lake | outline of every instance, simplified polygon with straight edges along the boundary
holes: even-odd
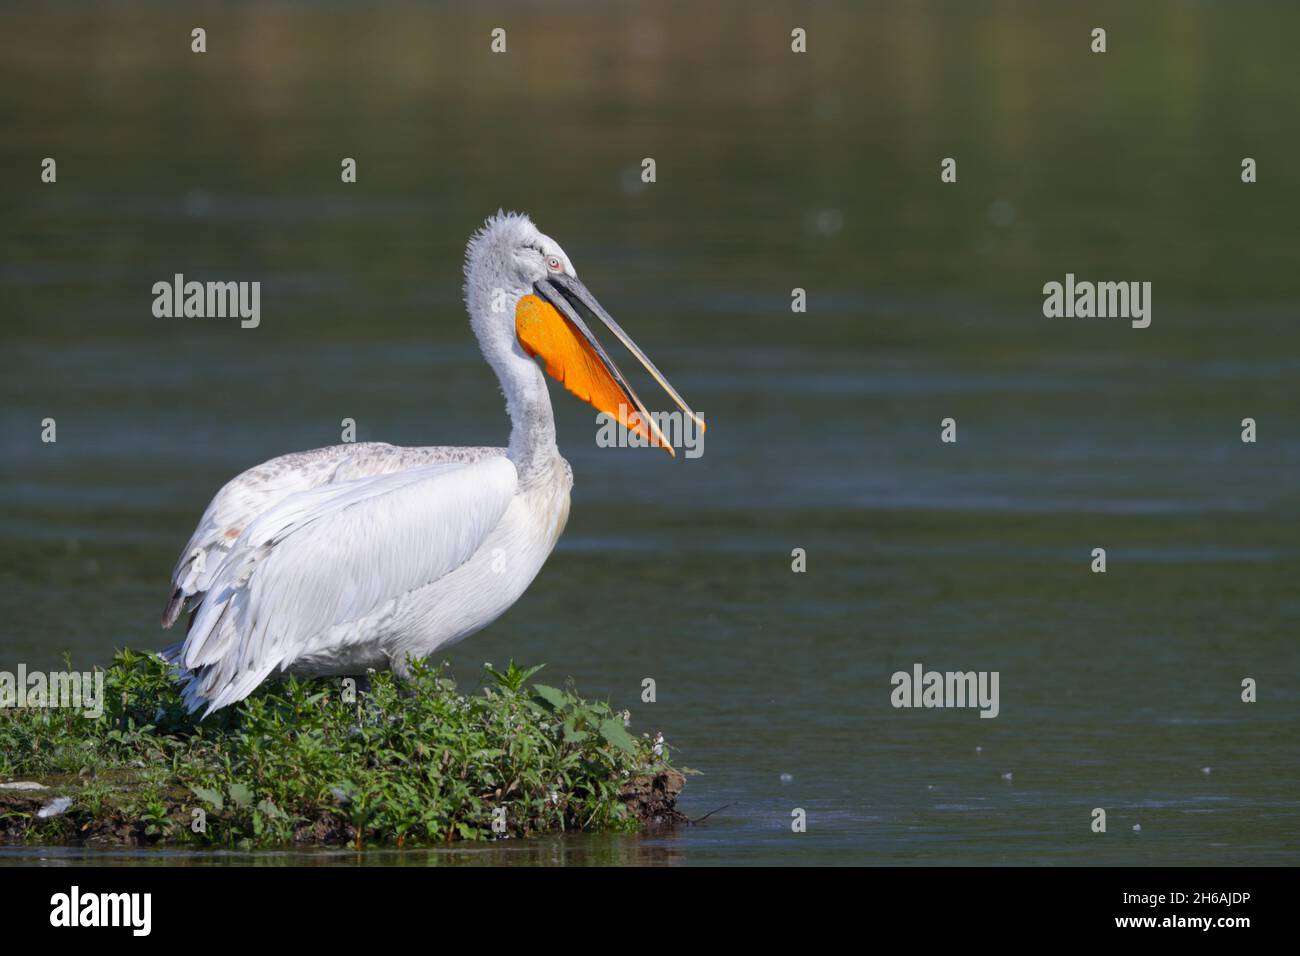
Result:
[[[12,4],[0,11],[0,310],[4,345],[0,368],[0,668],[106,663],[115,647],[158,648],[171,641],[158,626],[171,568],[211,495],[238,471],[284,452],[338,443],[347,417],[363,442],[504,445],[509,429],[497,383],[478,353],[459,297],[464,240],[497,207],[525,210],[567,250],[584,281],[711,425],[699,459],[596,446],[594,412],[553,386],[560,446],[576,473],[569,527],[540,576],[508,615],[445,655],[464,689],[480,685],[483,661],[546,663],[540,678],[631,709],[633,731],[662,731],[691,776],[680,806],[702,824],[655,836],[579,836],[476,847],[366,853],[367,863],[1293,865],[1300,860],[1300,617],[1297,202],[1300,198],[1293,48],[1300,8],[1262,4],[1110,4],[1084,14],[1051,6],[951,2],[782,8],[739,3],[533,7],[300,4],[210,6]],[[261,281],[261,321],[154,318],[151,285],[173,277]],[[892,707],[891,674],[924,669],[999,672],[1000,712]],[[1121,319],[1044,318],[1043,284],[1079,279],[1152,283],[1150,328]],[[353,863],[351,852],[233,854],[5,847],[0,861]],[[1090,29],[1107,28],[1108,52],[1090,52]],[[507,53],[489,52],[492,28],[507,29]],[[40,182],[41,158],[57,159],[57,183]],[[207,53],[190,52],[192,27],[207,29]],[[794,26],[807,29],[808,53],[790,52]],[[1258,160],[1258,183],[1241,182],[1242,158]],[[357,159],[357,183],[340,182],[342,158]],[[1108,833],[1090,831],[1096,807],[1107,809]],[[41,442],[43,419],[57,422],[57,443]],[[956,182],[939,179],[945,157],[956,159]],[[1258,702],[1241,701],[1243,679],[1256,681]]]

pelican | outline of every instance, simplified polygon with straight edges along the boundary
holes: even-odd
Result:
[[[554,547],[569,517],[572,471],[558,451],[552,408],[539,359],[549,376],[650,444],[674,452],[657,423],[581,316],[580,309],[595,317],[622,343],[699,429],[704,423],[580,281],[566,253],[523,214],[498,212],[471,236],[466,252],[464,298],[482,354],[499,379],[511,425],[508,447],[398,447],[383,443],[353,443],[282,455],[230,479],[212,499],[177,564],[161,623],[169,628],[185,610],[191,613],[185,639],[161,652],[178,670],[188,711],[206,707],[202,716],[241,700],[273,674],[348,675],[374,667],[406,678],[410,663],[477,632],[503,614],[526,590]]]

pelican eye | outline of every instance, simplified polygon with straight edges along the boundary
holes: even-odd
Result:
[[[546,259],[546,264],[549,270],[554,272],[558,272],[562,271],[562,265],[559,259],[554,256],[548,256]]]

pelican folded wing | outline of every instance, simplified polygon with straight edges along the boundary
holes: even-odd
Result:
[[[517,472],[508,458],[499,455],[470,463],[441,463],[319,487],[290,495],[245,528],[213,580],[176,659],[189,672],[185,698],[191,711],[206,703],[209,712],[244,697],[277,667],[284,671],[333,626],[361,619],[386,604],[453,571],[472,556],[505,513],[516,490]]]

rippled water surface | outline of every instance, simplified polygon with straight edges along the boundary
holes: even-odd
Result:
[[[546,674],[632,710],[635,730],[663,731],[693,775],[681,805],[706,823],[662,836],[580,836],[479,847],[366,853],[363,863],[724,863],[1294,864],[1300,856],[1297,478],[1300,468],[1294,48],[1300,11],[1280,4],[1121,4],[1103,10],[1112,52],[1088,54],[1089,19],[1046,5],[924,4],[521,6],[508,13],[509,54],[486,53],[493,16],[466,6],[246,4],[202,8],[210,53],[187,52],[192,13],[161,4],[7,5],[0,13],[0,322],[0,666],[106,662],[115,646],[158,647],[168,572],[211,494],[237,471],[285,451],[336,443],[345,416],[363,439],[416,445],[505,443],[503,403],[458,301],[462,248],[470,229],[499,206],[524,209],[563,244],[586,282],[711,423],[701,459],[595,447],[592,413],[556,389],[560,444],[577,475],[568,530],[540,577],[510,614],[446,655],[463,686],[476,687],[482,661],[547,662]],[[151,284],[174,275],[262,281],[262,324],[153,318]],[[1153,282],[1153,324],[1042,318],[1041,285],[1065,276]],[[891,708],[889,675],[919,662],[931,669],[999,671],[1001,714]],[[352,852],[217,854],[0,848],[0,861],[353,863]],[[809,29],[809,54],[788,52],[793,23]],[[58,158],[58,185],[38,183],[39,159]],[[1244,155],[1259,158],[1260,183],[1238,181]],[[358,184],[338,182],[342,156],[358,158]],[[958,183],[938,182],[943,156],[959,158]],[[1092,548],[1107,548],[1108,573],[1089,573]],[[1239,702],[1242,678],[1258,680],[1259,703]],[[942,418],[957,419],[958,443],[939,443]],[[1110,813],[1105,837],[1088,830],[1097,806]],[[44,417],[57,419],[58,443],[38,441]],[[1258,420],[1258,443],[1238,440],[1245,416]],[[642,678],[657,680],[657,703],[639,703]],[[658,182],[640,184],[644,156],[657,159]],[[789,311],[793,287],[807,289],[808,312]],[[791,573],[791,549],[807,549],[807,573]],[[791,833],[791,809],[807,810],[808,832]]]

